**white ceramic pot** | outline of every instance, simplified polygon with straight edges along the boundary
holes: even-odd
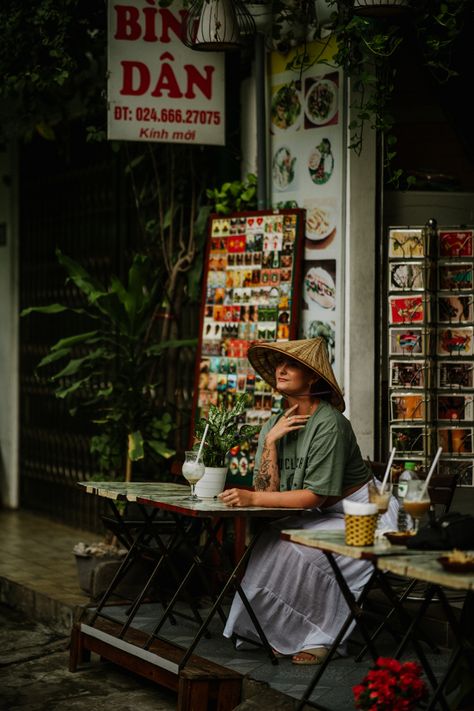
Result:
[[[197,483],[195,487],[195,493],[200,498],[212,498],[220,493],[224,490],[228,468],[226,467],[205,467],[205,471],[204,475]]]

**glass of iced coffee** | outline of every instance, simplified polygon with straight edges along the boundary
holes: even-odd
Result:
[[[424,486],[425,482],[421,480],[412,480],[408,482],[407,489],[403,504],[406,512],[408,514],[413,518],[414,524],[414,532],[418,532],[419,522],[428,511],[431,503],[428,491],[424,491]]]
[[[386,513],[388,509],[390,498],[392,494],[392,484],[388,482],[385,483],[383,493],[381,489],[381,484],[371,480],[368,484],[369,494],[369,502],[377,504],[378,511],[379,515]]]

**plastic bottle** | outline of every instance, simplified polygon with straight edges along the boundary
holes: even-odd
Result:
[[[408,516],[403,505],[403,501],[407,491],[409,481],[418,478],[416,474],[416,466],[415,462],[404,462],[404,470],[400,475],[398,482],[398,489],[397,494],[399,502],[399,508],[397,526],[399,531],[406,531],[408,526]]]

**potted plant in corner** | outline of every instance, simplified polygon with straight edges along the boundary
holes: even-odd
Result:
[[[224,405],[219,406],[211,405],[207,419],[203,417],[196,424],[195,435],[196,443],[194,447],[198,448],[206,430],[202,453],[205,469],[204,476],[197,482],[195,492],[200,497],[211,498],[222,492],[225,486],[228,467],[228,455],[230,450],[252,439],[260,430],[259,426],[244,424],[239,423],[247,405],[247,394],[238,395],[233,406],[229,409]]]
[[[75,291],[75,308],[56,303],[45,306],[33,306],[22,311],[23,318],[32,314],[68,314],[71,321],[78,319],[77,329],[73,334],[57,341],[37,366],[37,376],[46,384],[52,385],[55,396],[67,403],[70,415],[80,411],[87,415],[95,433],[90,439],[90,450],[97,462],[97,474],[90,478],[131,481],[133,477],[132,467],[140,460],[146,459],[155,464],[162,464],[176,453],[170,445],[170,437],[174,427],[169,407],[157,396],[162,388],[160,361],[167,348],[195,345],[196,339],[159,342],[151,333],[154,311],[163,299],[160,276],[148,256],[137,254],[133,256],[126,281],[112,275],[108,283],[102,283],[77,262],[57,250],[56,255]],[[106,535],[106,541],[89,546],[79,543],[74,549],[81,588],[96,597],[100,592],[98,580],[99,566],[108,565],[110,570],[125,551]]]

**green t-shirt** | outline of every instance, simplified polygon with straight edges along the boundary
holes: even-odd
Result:
[[[349,420],[338,410],[325,401],[320,401],[316,411],[310,418],[303,429],[285,436],[278,443],[278,457],[280,477],[280,491],[307,489],[316,494],[327,496],[340,496],[344,490],[357,484],[362,484],[369,480],[370,473],[363,459]],[[282,414],[271,416],[260,432],[255,462],[255,474],[259,469],[265,436]]]

